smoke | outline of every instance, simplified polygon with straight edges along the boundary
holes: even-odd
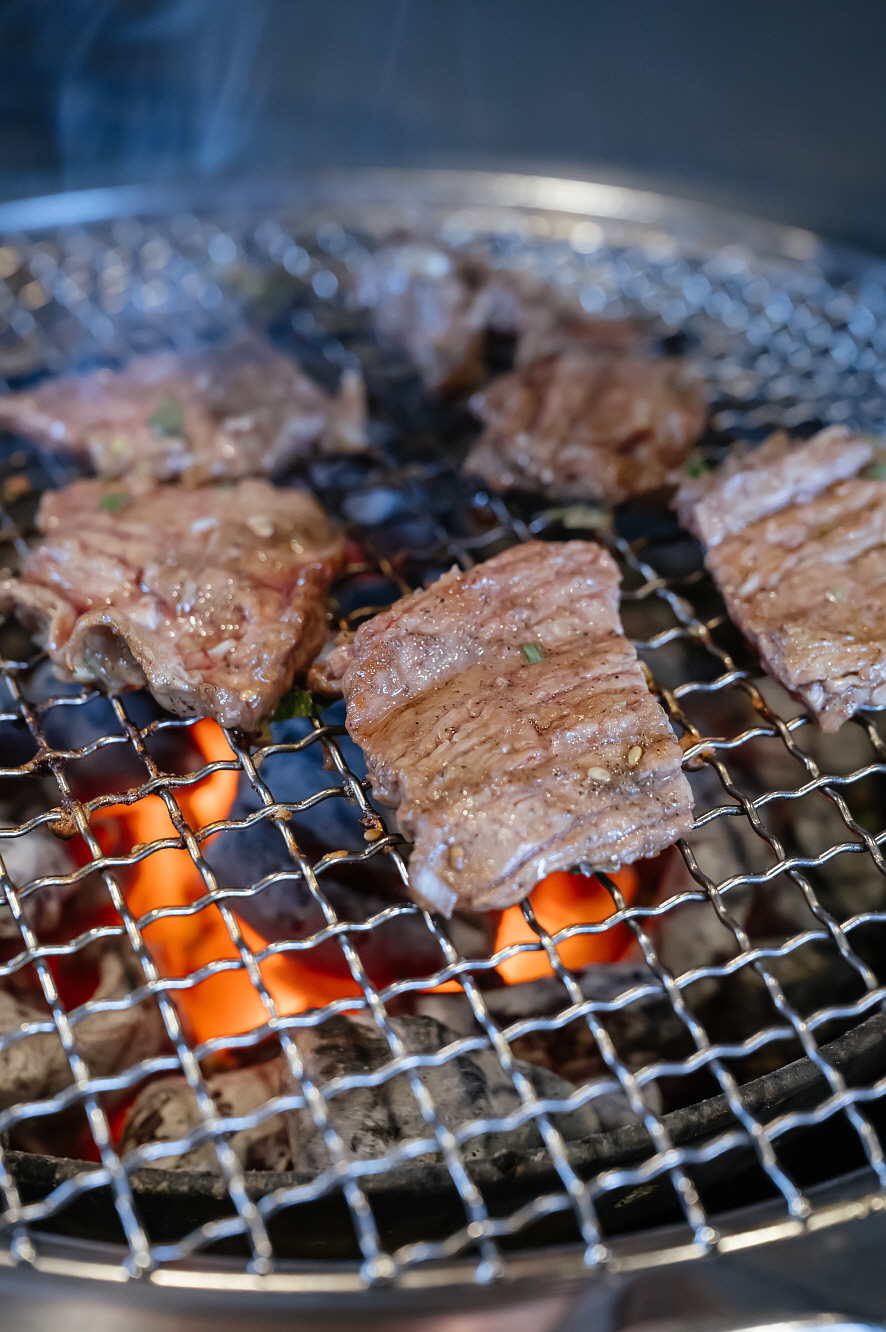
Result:
[[[267,34],[273,0],[63,0],[11,0],[0,27],[26,18],[35,31],[35,65],[54,92],[57,149],[65,185],[81,184],[98,174],[133,180],[161,179],[188,172],[211,174],[240,165],[256,135],[264,110],[266,85],[261,76],[262,46]]]
[[[182,179],[219,174],[265,175],[330,166],[385,165],[440,162],[442,157],[483,152],[504,131],[513,134],[514,113],[507,105],[515,10],[507,0],[283,0],[0,0],[0,131],[4,131],[4,96],[13,139],[23,119],[2,87],[3,70],[12,70],[21,95],[34,101],[36,124],[56,161],[39,163],[59,172],[62,187]],[[536,105],[540,74],[535,68],[545,25],[532,42],[533,58],[515,81],[528,104]],[[527,0],[526,21],[543,0]]]
[[[411,0],[397,0],[397,7],[390,39],[390,44],[382,65],[377,89],[374,100],[376,108],[381,108],[388,102],[392,90],[397,63],[403,43],[404,31]]]
[[[221,173],[264,174],[334,165],[383,164],[434,154],[444,126],[480,124],[464,91],[465,56],[460,47],[479,44],[471,0],[321,0],[0,0],[0,71],[11,65],[39,108],[45,108],[61,186],[184,179]],[[474,73],[486,66],[477,56]],[[496,14],[487,17],[497,32]]]

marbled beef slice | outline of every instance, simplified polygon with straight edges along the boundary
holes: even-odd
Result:
[[[675,501],[683,522],[707,543],[706,563],[722,592],[731,618],[757,647],[765,669],[813,712],[825,732],[833,732],[860,707],[886,707],[886,484],[876,463],[870,476],[854,476],[876,456],[876,441],[851,435],[844,427],[831,427],[804,444],[794,444],[780,434],[755,451],[738,453],[716,472],[684,483]]]
[[[298,458],[317,452],[353,452],[365,448],[365,399],[361,376],[346,370],[338,395],[333,398],[311,379],[292,358],[282,354],[257,335],[241,334],[225,345],[186,353],[164,352],[136,357],[120,371],[103,368],[88,374],[48,379],[32,390],[0,396],[0,426],[36,441],[43,448],[83,459],[100,477],[125,477],[146,482],[179,478],[188,483],[282,472]]]
[[[675,482],[680,468],[705,425],[706,407],[699,380],[693,368],[680,360],[607,352],[586,341],[572,339],[562,350],[551,352],[496,380],[471,400],[471,407],[486,427],[466,460],[464,471],[495,490],[518,489],[558,499],[597,499],[614,504]]]
[[[618,571],[609,554],[593,542],[530,543],[509,549],[466,573],[453,571],[374,617],[329,659],[347,700],[347,727],[364,751],[375,795],[396,809],[399,825],[414,842],[410,860],[411,891],[421,905],[450,914],[456,905],[478,909],[503,908],[521,900],[544,875],[584,861],[612,866],[657,853],[691,826],[691,792],[681,769],[681,750],[662,709],[649,690],[633,648],[623,634],[618,613]]]
[[[251,731],[319,651],[326,633],[324,596],[343,559],[343,542],[311,495],[299,489],[280,489],[253,479],[194,490],[159,485],[147,491],[96,480],[82,481],[43,496],[37,519],[44,538],[24,562],[20,578],[0,582],[0,608],[15,611],[47,650],[62,677],[102,681],[113,689],[147,684],[162,706],[181,716],[209,715],[225,725]]]

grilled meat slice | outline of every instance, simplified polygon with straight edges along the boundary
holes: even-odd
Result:
[[[499,379],[471,400],[471,407],[487,426],[467,459],[464,470],[496,490],[516,488],[560,499],[598,498],[613,504],[669,484],[704,427],[706,409],[699,381],[690,367],[680,360],[603,353],[592,344],[573,338],[561,352],[552,352]]]
[[[803,445],[794,444],[784,432],[777,432],[759,448],[751,452],[738,448],[717,471],[683,478],[675,500],[681,522],[710,548],[755,521],[791,505],[811,499],[833,483],[851,477],[872,460],[875,452],[870,441],[850,434],[845,427],[835,426],[823,430]]]
[[[291,359],[257,336],[246,333],[225,346],[183,354],[168,352],[136,357],[122,370],[100,369],[89,374],[49,379],[32,391],[0,396],[0,426],[30,438],[46,449],[70,454],[89,462],[100,477],[180,478],[189,483],[282,471],[297,458],[315,451],[354,451],[365,447],[365,405],[362,381],[353,371],[345,372],[338,397],[332,398]]]
[[[376,329],[383,341],[405,352],[418,368],[427,386],[446,393],[475,387],[486,377],[483,359],[485,338],[488,330],[518,338],[517,363],[575,340],[599,349],[622,350],[638,345],[646,335],[635,321],[589,318],[573,300],[528,274],[492,268],[479,259],[418,241],[384,246],[365,262],[358,277],[357,298],[373,309]]]
[[[824,732],[833,732],[861,706],[886,706],[886,481],[852,476],[875,455],[871,443],[835,426],[796,447],[781,436],[754,452],[738,456],[714,474],[682,487],[677,502],[683,522],[707,540],[706,564],[719,586],[732,619],[758,648],[765,669],[815,714]]]
[[[531,300],[524,298],[519,307],[518,343],[514,363],[519,369],[546,355],[573,350],[612,355],[648,355],[651,351],[650,327],[641,320],[590,316],[570,306],[551,304],[540,296]]]
[[[133,491],[118,483],[82,481],[44,496],[37,517],[45,539],[25,560],[20,578],[0,582],[0,608],[14,610],[49,652],[60,674],[80,680],[100,680],[113,688],[147,685],[161,704],[180,716],[210,715],[224,725],[250,730],[270,710],[323,644],[326,628],[323,598],[343,559],[343,542],[309,493],[253,480],[188,491],[171,485]]]
[[[381,247],[363,264],[358,278],[357,299],[373,309],[374,324],[382,341],[406,353],[418,368],[425,383],[432,389],[448,392],[476,385],[482,377],[483,341],[488,327],[511,331],[517,318],[514,299],[504,286],[489,287],[490,270],[479,260],[418,241]]]
[[[681,751],[662,709],[650,693],[634,651],[622,632],[618,611],[618,570],[609,555],[593,542],[532,543],[512,548],[465,574],[453,570],[428,589],[406,597],[362,626],[353,642],[337,649],[329,660],[347,699],[347,727],[364,751],[376,798],[396,808],[399,825],[415,842],[410,861],[411,890],[418,903],[449,915],[456,905],[477,909],[504,908],[522,899],[542,876],[582,861],[613,866],[656,853],[690,827],[690,789],[680,767]]]

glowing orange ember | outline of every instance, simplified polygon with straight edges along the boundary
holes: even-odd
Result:
[[[270,1015],[242,963],[237,945],[219,907],[211,902],[188,915],[187,909],[207,894],[207,886],[187,850],[172,848],[151,852],[134,867],[127,888],[127,902],[140,921],[160,909],[180,909],[184,912],[141,924],[145,939],[162,974],[170,979],[187,977],[215,963],[228,961],[238,965],[214,973],[192,986],[173,991],[174,999],[196,1042],[239,1034],[263,1025]],[[289,1015],[361,992],[355,982],[313,970],[303,955],[278,953],[259,963],[262,978],[280,1015]],[[552,934],[573,925],[602,922],[615,912],[613,901],[596,879],[556,872],[540,883],[531,895],[538,921]],[[96,814],[94,822],[104,845],[122,828],[124,842],[132,848],[178,837],[163,798],[150,795],[130,805],[114,804]],[[177,803],[194,832],[228,816],[236,794],[238,774],[234,768],[215,771],[197,783],[176,789]],[[631,935],[622,923],[597,933],[574,935],[557,946],[564,965],[574,970],[595,961],[614,961],[623,954]],[[212,721],[200,720],[188,732],[207,763],[235,759],[223,731]],[[545,951],[523,952],[503,962],[497,970],[508,984],[552,974]],[[539,941],[517,906],[503,913],[496,940],[497,951],[515,943]],[[264,939],[237,917],[233,922],[248,950],[258,954],[265,946]],[[631,867],[614,876],[628,902],[635,896],[639,875]],[[457,981],[440,988],[458,989]]]
[[[163,976],[171,978],[184,977],[221,960],[239,960],[240,955],[220,909],[210,903],[192,915],[167,916],[142,926],[145,940]],[[175,1001],[196,1041],[245,1032],[266,1023],[269,1015],[245,968],[222,970],[192,987],[174,991]],[[135,867],[127,889],[127,902],[139,919],[159,909],[188,907],[206,894],[207,888],[187,850],[165,849],[151,853]],[[260,972],[280,1014],[293,1014],[343,996],[360,994],[355,983],[310,972],[290,955],[278,954],[261,963]],[[227,816],[234,801],[238,779],[236,770],[218,770],[200,782],[177,790],[177,800],[187,822],[195,831]],[[124,823],[133,846],[177,837],[166,806],[160,796],[148,796],[132,805],[114,805],[101,812],[104,818]],[[235,758],[222,731],[213,721],[200,720],[189,731],[207,763]],[[245,944],[254,954],[266,946],[264,940],[244,922],[237,920]]]
[[[531,902],[537,921],[552,935],[574,925],[603,922],[617,910],[611,896],[596,879],[557,871],[541,881],[532,892]],[[626,925],[617,923],[598,933],[572,935],[557,945],[558,954],[568,968],[575,970],[594,962],[612,962],[621,957],[632,937]],[[497,969],[508,984],[532,980],[554,973],[544,949],[519,953],[501,963]],[[496,951],[518,943],[539,942],[539,937],[527,922],[520,906],[514,906],[503,913],[496,939]],[[629,866],[611,876],[618,885],[627,902],[631,902],[637,891],[639,876],[635,867]]]

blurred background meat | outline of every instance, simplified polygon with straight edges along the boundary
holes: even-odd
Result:
[[[241,332],[227,344],[180,356],[169,352],[136,358],[119,374],[105,367],[91,374],[62,377],[43,383],[35,391],[5,395],[0,400],[0,426],[37,443],[45,450],[73,456],[101,476],[165,480],[180,478],[191,485],[218,479],[285,472],[297,458],[316,452],[356,452],[366,444],[362,382],[354,370],[345,373],[336,399],[325,393],[291,358],[279,354],[261,337]]]
[[[577,347],[535,359],[514,374],[502,376],[470,401],[486,428],[465,463],[465,470],[495,489],[517,488],[558,498],[597,498],[612,503],[665,486],[674,479],[705,424],[705,404],[698,377],[682,361],[648,360],[626,355],[602,355],[594,347]]]

